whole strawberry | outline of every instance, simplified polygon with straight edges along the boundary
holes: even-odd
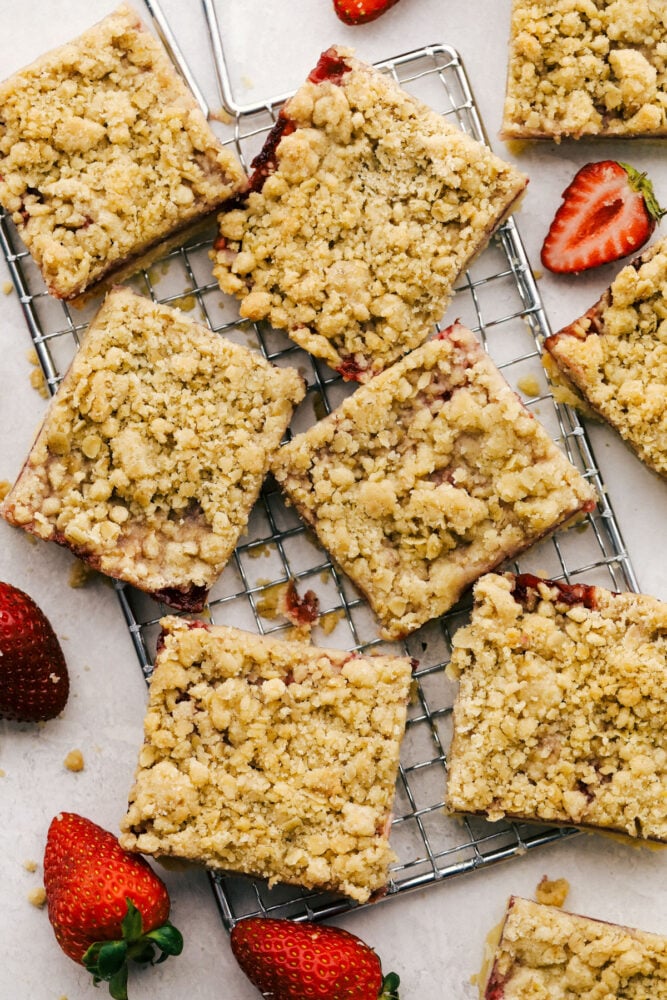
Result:
[[[341,21],[348,25],[356,25],[368,23],[374,20],[396,4],[399,0],[333,0],[334,10]]]
[[[580,169],[562,195],[563,201],[552,222],[541,252],[542,264],[554,273],[575,273],[617,260],[637,251],[650,237],[664,212],[657,203],[650,180],[628,164],[610,160],[586,164]]]
[[[60,946],[69,957],[83,965],[93,974],[95,986],[101,981],[109,982],[109,991],[114,1000],[127,1000],[128,960],[143,964],[153,964],[156,947],[161,953],[156,962],[181,953],[183,942],[180,932],[169,923],[170,899],[165,885],[144,859],[123,850],[114,835],[78,814],[62,812],[50,823],[44,858],[44,878],[49,918]]]
[[[383,978],[380,961],[375,952],[356,936],[340,928],[273,918],[246,918],[236,923],[231,934],[231,948],[243,971],[263,995],[274,1000],[351,1000],[398,1000],[399,977],[392,972]]]
[[[35,722],[53,718],[59,714],[66,704],[69,692],[69,677],[63,653],[53,628],[44,614],[30,596],[8,583],[0,582],[0,717],[25,722]]]

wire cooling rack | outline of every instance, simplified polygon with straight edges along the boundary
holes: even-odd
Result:
[[[320,617],[311,634],[314,643],[352,650],[405,652],[418,661],[397,785],[391,841],[399,860],[392,869],[386,899],[509,859],[575,832],[516,823],[490,823],[478,818],[455,819],[445,815],[446,749],[450,740],[454,686],[445,675],[454,630],[468,618],[466,602],[398,644],[381,641],[369,607],[292,510],[285,506],[276,485],[268,481],[251,516],[248,531],[210,595],[208,611],[211,621],[279,635],[291,626],[278,612],[278,591],[293,580],[299,592],[313,590],[319,598]],[[529,550],[511,568],[569,582],[595,583],[613,590],[639,590],[589,442],[575,412],[555,402],[540,362],[541,343],[550,332],[537,287],[514,221],[509,219],[460,281],[443,327],[457,317],[477,334],[505,377],[597,491],[600,502],[581,527],[560,532]],[[223,295],[213,279],[209,255],[212,233],[177,249],[129,282],[136,290],[156,300],[181,307],[216,332],[257,348],[274,364],[296,366],[307,379],[308,392],[292,423],[300,431],[331,410],[352,390],[333,371],[292,344],[281,332],[240,320],[236,303]],[[50,393],[54,393],[99,302],[93,301],[82,311],[51,298],[7,215],[0,215],[0,241]],[[460,57],[446,45],[431,45],[380,64],[400,84],[477,139],[486,140]],[[317,920],[348,909],[354,904],[328,894],[306,892],[235,876],[210,876],[223,921],[229,929],[241,916],[262,914]],[[285,96],[260,105],[240,106],[233,97],[212,0],[203,0],[223,104],[233,119],[223,140],[234,147],[246,167],[259,151]],[[161,616],[169,610],[131,587],[117,586],[118,597],[143,673],[149,677]],[[145,1],[156,28],[204,108],[208,110],[156,0]]]

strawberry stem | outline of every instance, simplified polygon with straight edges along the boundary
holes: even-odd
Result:
[[[655,196],[652,183],[645,172],[641,172],[624,162],[617,161],[619,165],[627,174],[630,185],[633,190],[642,195],[648,213],[654,220],[659,221],[667,211],[660,206]]]
[[[384,977],[380,992],[378,995],[378,1000],[399,1000],[399,996],[398,989],[400,982],[399,976],[395,973],[391,972]]]
[[[130,898],[126,897],[127,911],[121,924],[123,937],[119,940],[95,942],[85,953],[82,960],[84,965],[93,976],[95,986],[104,981],[109,984],[109,992],[113,1000],[127,1000],[128,961],[132,960],[140,964],[160,964],[170,955],[179,955],[183,947],[183,939],[179,931],[168,921],[159,927],[144,934],[142,915]],[[160,953],[156,960],[155,956],[156,947]]]

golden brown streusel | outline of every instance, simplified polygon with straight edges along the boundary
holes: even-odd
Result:
[[[221,145],[163,49],[129,6],[125,5],[68,44],[48,53],[0,85],[0,202],[9,213],[41,271],[49,291],[60,298],[72,299],[107,275],[132,262],[173,235],[199,222],[230,196],[244,189],[246,180],[236,157]]]
[[[568,880],[564,878],[550,879],[545,875],[541,879],[536,888],[535,896],[538,903],[559,907],[563,906],[569,892],[570,886]]]
[[[569,385],[582,395],[585,403],[612,426],[643,461],[662,476],[667,476],[667,240],[662,240],[651,247],[632,263],[623,268],[596,304],[577,320],[546,340],[545,347]]]
[[[197,608],[226,563],[248,519],[266,473],[270,454],[278,447],[295,406],[304,396],[304,382],[294,369],[270,366],[258,353],[235,344],[197,324],[181,312],[119,288],[112,291],[91,324],[77,354],[50,407],[20,477],[0,509],[4,518],[42,538],[63,544],[96,569],[150,592],[176,607]]]
[[[63,762],[66,769],[72,772],[79,772],[83,770],[85,765],[83,754],[80,749],[74,749],[69,751]]]
[[[45,887],[43,886],[31,888],[27,894],[27,898],[30,903],[37,908],[43,908],[47,900]]]
[[[616,594],[599,587],[557,584],[534,577],[488,574],[476,583],[472,622],[454,635],[450,672],[461,680],[454,711],[454,734],[448,759],[447,806],[451,812],[482,814],[494,821],[505,816],[621,833],[637,840],[667,841],[667,757],[663,738],[667,708],[667,605],[652,597],[631,593]]]
[[[556,1000],[620,1000],[667,1000],[667,938],[651,933],[574,914],[518,897],[510,897],[501,935],[486,983],[481,985],[481,996],[486,1000]]]
[[[162,621],[163,632],[151,681],[143,747],[126,817],[121,821],[121,844],[126,849],[193,860],[215,868],[259,876],[277,882],[337,890],[361,902],[386,885],[389,865],[395,858],[387,840],[412,664],[407,657],[359,655],[258,636],[229,627],[205,625],[170,616]]]
[[[332,49],[322,57],[347,67],[340,78],[309,79],[287,103],[276,127],[281,134],[274,153],[275,131],[264,155],[275,162],[261,164],[253,177],[247,201],[219,216],[220,236],[213,254],[221,289],[242,299],[241,314],[254,320],[265,319],[348,378],[364,382],[425,340],[445,311],[456,278],[487,240],[527,184],[524,175],[400,88],[392,79],[352,57],[351,49]]]
[[[319,540],[367,597],[381,624],[385,638],[400,638],[450,608],[474,579],[595,503],[592,490],[516,396],[470,331],[457,324],[416,350],[358,390],[330,415],[280,449],[272,462],[273,473],[289,499],[317,533]]]
[[[502,138],[553,138],[590,136],[655,136],[667,134],[667,9],[664,3],[651,0],[513,0],[507,89],[502,128]]]

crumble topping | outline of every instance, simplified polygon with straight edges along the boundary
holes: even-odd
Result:
[[[662,745],[667,696],[664,679],[667,666],[667,605],[649,596],[630,593],[616,594],[596,586],[559,584],[527,575],[488,575],[477,582],[471,624],[455,633],[450,671],[461,683],[454,711],[454,734],[448,761],[447,805],[451,812],[480,813],[495,821],[503,816],[617,832],[639,840],[667,841],[667,755]]]
[[[665,1000],[667,996],[667,939],[658,935],[566,912],[517,897],[511,897],[490,974],[482,996],[484,1000],[612,1000],[621,997],[625,1000]]]
[[[485,242],[527,184],[525,176],[401,89],[393,80],[352,57],[351,50],[332,48],[322,58],[326,72],[316,71],[285,106],[254,167],[249,194],[219,216],[220,236],[214,247],[215,274],[223,290],[241,299],[241,315],[285,330],[294,341],[352,380],[365,381],[425,340],[445,311],[456,277]]]
[[[229,627],[189,623],[173,616],[162,620],[163,633],[151,682],[143,748],[120,840],[125,849],[195,860],[212,867],[314,888],[331,888],[362,902],[386,885],[389,865],[395,859],[387,838],[411,675],[411,662],[407,657],[359,655],[258,636]]]
[[[546,340],[545,347],[568,382],[583,395],[585,402],[614,428],[643,461],[661,475],[667,476],[667,287],[667,239],[654,245],[632,263],[623,268],[595,305],[570,325]]]
[[[448,610],[473,580],[581,511],[593,509],[594,493],[512,391],[469,330],[456,324],[359,389],[333,413],[280,449],[272,460],[273,475],[304,519],[311,524],[323,545],[366,596],[381,622],[384,637],[399,638]]]
[[[647,136],[667,134],[667,16],[662,3],[642,0],[513,0],[507,90],[502,129],[502,138],[577,138],[587,135]]]
[[[279,445],[295,405],[304,397],[304,382],[294,369],[273,367],[256,352],[235,344],[197,324],[179,311],[118,288],[111,292],[92,323],[66,377],[53,400],[20,477],[0,509],[3,517],[42,538],[60,542],[100,572],[128,581],[177,607],[195,608],[203,605],[206,593],[226,563],[244,528],[267,470],[270,453]]]
[[[63,763],[66,769],[72,772],[79,772],[83,770],[85,765],[83,754],[80,749],[73,749],[67,753]]]
[[[535,896],[538,903],[559,907],[563,906],[566,900],[570,887],[568,880],[564,878],[559,878],[551,881],[545,874],[537,885]]]
[[[0,85],[0,202],[7,209],[39,267],[50,292],[61,298],[74,298],[107,274],[196,222],[246,186],[244,174],[234,155],[221,145],[159,43],[129,6],[124,5],[69,44],[50,52]]]

